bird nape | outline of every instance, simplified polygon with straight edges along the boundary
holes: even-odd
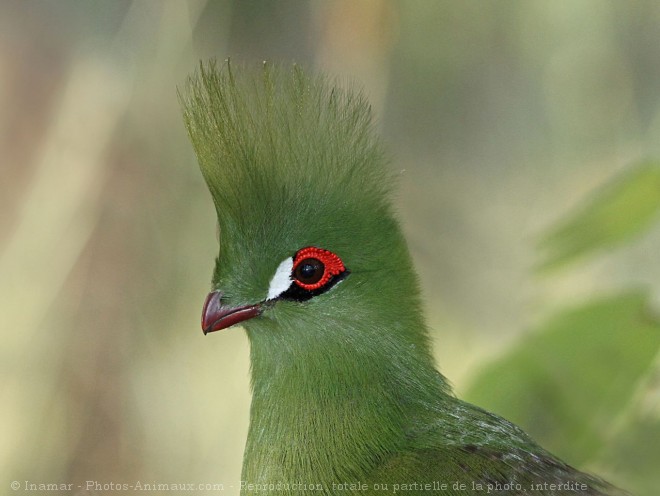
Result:
[[[217,212],[220,238],[211,291],[203,307],[202,327],[205,334],[241,323],[249,337],[253,396],[241,483],[241,494],[265,491],[275,494],[378,494],[401,492],[408,494],[587,495],[625,494],[596,477],[577,470],[545,451],[518,427],[492,413],[457,399],[443,376],[436,370],[420,302],[419,284],[391,202],[392,179],[380,141],[374,132],[369,104],[358,90],[343,87],[322,76],[307,74],[298,67],[233,68],[228,61],[220,69],[213,63],[203,64],[179,95],[188,131]]]

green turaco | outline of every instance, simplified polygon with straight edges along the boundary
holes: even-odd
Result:
[[[370,107],[358,90],[344,89],[321,76],[310,76],[298,67],[233,68],[228,62],[218,69],[214,63],[202,66],[180,95],[187,128],[218,214],[219,250],[212,279],[212,289],[203,307],[202,326],[205,334],[241,323],[250,341],[252,401],[241,483],[241,494],[268,492],[274,494],[382,494],[400,492],[408,494],[609,495],[621,493],[598,478],[580,472],[548,453],[512,423],[455,397],[445,378],[435,368],[421,305],[418,280],[390,199],[393,184],[381,143],[374,134]]]

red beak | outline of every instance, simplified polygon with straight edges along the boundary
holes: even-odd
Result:
[[[202,327],[204,334],[216,331],[230,327],[238,323],[260,315],[262,311],[261,304],[238,306],[240,307],[231,307],[223,305],[222,300],[222,293],[219,291],[215,291],[208,294],[203,307],[202,320]]]

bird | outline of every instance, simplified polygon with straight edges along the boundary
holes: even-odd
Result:
[[[375,126],[374,114],[362,89],[295,64],[237,65],[229,60],[202,62],[178,92],[185,125],[216,210],[219,244],[210,291],[203,305],[202,324],[204,335],[240,324],[249,340],[252,400],[241,478],[241,494],[356,494],[537,495],[626,495],[599,477],[579,471],[544,449],[513,423],[458,398],[434,362],[417,274],[392,201],[397,178]]]

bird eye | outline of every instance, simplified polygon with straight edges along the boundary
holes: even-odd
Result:
[[[324,274],[325,265],[321,261],[315,258],[306,258],[298,263],[294,270],[294,279],[303,285],[312,285],[320,281]]]
[[[292,275],[293,281],[301,288],[308,291],[314,291],[324,287],[339,275],[346,272],[344,265],[340,258],[335,254],[329,251],[315,247],[307,247],[298,251],[294,257]]]

